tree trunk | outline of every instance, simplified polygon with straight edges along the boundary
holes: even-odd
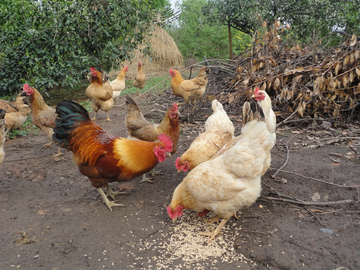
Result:
[[[229,59],[232,60],[233,58],[232,47],[232,43],[231,28],[230,23],[228,23],[228,27],[229,41],[229,51],[230,55]]]

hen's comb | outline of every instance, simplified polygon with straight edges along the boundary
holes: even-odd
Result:
[[[180,158],[179,156],[176,160],[175,165],[177,170],[180,170],[181,169],[180,162]]]
[[[170,218],[174,219],[172,218],[175,218],[175,214],[173,214],[171,209],[169,205],[167,208],[168,216],[169,214]]]
[[[25,83],[27,84],[24,84],[23,89],[25,91],[27,91],[29,87],[29,84]]]
[[[176,110],[177,112],[178,110],[178,106],[174,101],[173,106]]]
[[[165,150],[171,153],[173,144],[171,138],[165,134],[160,134],[158,138],[159,140],[165,144]]]
[[[260,89],[258,86],[255,90],[255,93],[254,94],[256,95]]]
[[[172,73],[173,69],[172,67],[169,71],[170,75]]]

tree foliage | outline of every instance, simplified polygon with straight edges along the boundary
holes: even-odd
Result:
[[[250,34],[258,29],[260,21],[264,20],[271,24],[278,20],[290,24],[298,37],[301,39],[306,39],[313,36],[312,35],[315,30],[320,36],[326,36],[333,32],[334,28],[351,28],[351,30],[359,32],[359,23],[360,8],[358,0],[300,0],[274,0],[209,0],[203,11],[210,23],[221,23],[246,33]]]
[[[118,67],[124,59],[128,59],[132,50],[142,41],[148,25],[154,15],[153,11],[165,5],[166,0],[79,0],[75,1],[59,0],[3,0],[0,4],[0,27],[2,35],[0,37],[0,90],[2,95],[16,92],[25,81],[40,89],[62,86],[73,86],[84,79],[84,74],[88,72],[91,66],[108,70],[113,66]]]
[[[202,8],[206,5],[207,0],[183,0],[179,5],[181,13],[177,24],[173,24],[169,31],[170,34],[174,39],[178,47],[184,58],[191,56],[198,58],[209,57],[223,57],[228,54],[228,45],[229,41],[227,28],[219,24],[210,25],[202,12]],[[234,40],[234,48],[239,50],[244,48],[245,44],[249,44],[250,38],[240,33],[236,33]]]

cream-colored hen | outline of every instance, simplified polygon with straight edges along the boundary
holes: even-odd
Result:
[[[261,174],[270,151],[274,144],[271,134],[268,130],[265,121],[256,119],[247,123],[242,129],[242,137],[233,147],[223,154],[214,159],[208,161],[201,164],[191,171],[178,186],[175,190],[173,196],[171,203],[168,208],[168,214],[174,220],[183,214],[183,209],[191,209],[197,212],[201,216],[205,214],[209,211],[214,211],[217,215],[216,220],[223,217],[223,219],[214,232],[203,234],[211,237],[209,241],[219,234],[221,229],[237,210],[253,204],[260,195],[261,189]]]
[[[222,104],[215,99],[212,103],[213,114],[206,120],[205,125],[205,131],[198,136],[191,144],[189,148],[181,157],[177,158],[175,165],[178,170],[178,172],[183,171],[185,172],[193,169],[200,164],[211,159],[223,146],[233,138],[234,134],[234,128],[233,124],[227,115],[223,108]]]

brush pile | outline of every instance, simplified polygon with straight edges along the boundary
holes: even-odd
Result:
[[[333,119],[348,121],[356,116],[359,111],[360,83],[360,42],[355,34],[347,41],[336,48],[325,50],[320,48],[321,40],[312,45],[303,48],[299,45],[290,45],[283,41],[281,35],[286,33],[288,25],[281,28],[278,20],[269,30],[263,22],[263,28],[254,36],[252,49],[245,52],[232,60],[227,61],[221,60],[208,60],[211,65],[208,88],[202,101],[186,107],[184,113],[189,113],[198,116],[201,109],[210,107],[210,100],[215,98],[227,106],[227,111],[234,111],[240,114],[243,102],[250,98],[256,87],[267,91],[273,101],[273,107],[278,117],[278,122],[294,118]]]

